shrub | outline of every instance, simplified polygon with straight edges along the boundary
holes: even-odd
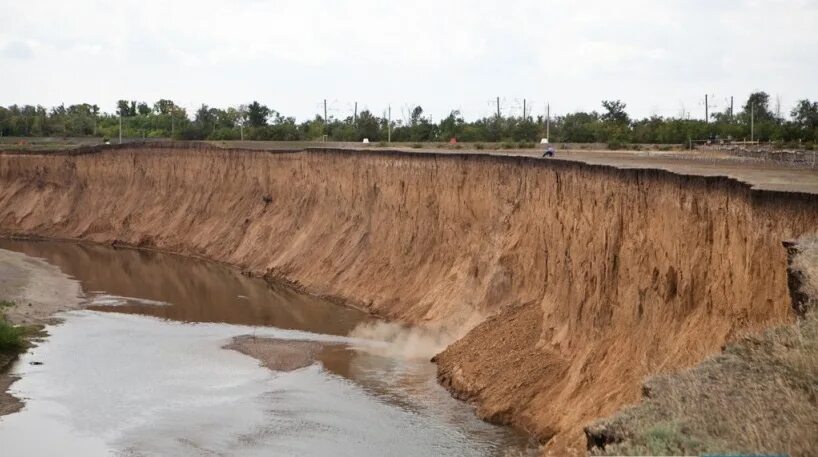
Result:
[[[417,149],[423,148],[423,144],[419,143],[415,143],[411,145],[412,148]]]
[[[482,150],[486,147],[481,143],[476,143],[474,147],[478,150]]]
[[[4,320],[0,320],[0,352],[15,352],[25,348],[25,342],[23,338],[23,329],[12,325]]]
[[[505,142],[501,144],[501,148],[504,149],[515,149],[517,145],[515,144],[517,143],[509,142]]]
[[[608,149],[611,150],[621,150],[624,148],[624,144],[619,141],[612,141],[607,144]]]

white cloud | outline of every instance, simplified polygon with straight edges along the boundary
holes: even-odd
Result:
[[[386,2],[375,0],[228,0],[123,1],[0,0],[0,104],[95,102],[110,110],[118,97],[151,100],[167,96],[191,107],[199,104],[232,105],[258,99],[280,111],[302,118],[312,117],[323,98],[331,99],[337,116],[345,115],[355,100],[379,113],[390,103],[396,109],[417,102],[437,118],[458,107],[469,119],[491,113],[495,96],[502,96],[504,110],[520,109],[523,97],[537,114],[549,99],[555,112],[598,108],[601,98],[622,98],[633,115],[677,115],[682,104],[695,112],[705,92],[723,100],[733,94],[740,101],[752,90],[761,89],[780,95],[785,106],[802,97],[817,98],[818,1],[810,0],[668,0],[579,1],[563,0],[418,0],[414,2]]]

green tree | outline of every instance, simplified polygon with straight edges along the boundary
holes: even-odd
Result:
[[[150,112],[152,111],[148,104],[144,102],[140,102],[137,106],[136,110],[139,115],[143,116],[147,116],[152,113]]]
[[[253,101],[247,108],[247,112],[248,122],[250,126],[255,127],[259,127],[263,126],[267,124],[267,119],[271,112],[267,106],[259,104],[257,101]]]
[[[160,99],[159,101],[155,102],[153,108],[155,113],[165,115],[171,114],[174,109],[175,105],[172,100],[164,99]]]
[[[774,115],[769,108],[769,96],[766,92],[761,91],[752,93],[749,97],[743,108],[743,112],[748,119],[751,114],[753,115],[755,121],[770,121],[774,119]]]
[[[603,100],[602,105],[605,111],[600,118],[605,122],[609,122],[623,124],[630,124],[630,119],[626,111],[626,104],[618,100],[613,101]]]

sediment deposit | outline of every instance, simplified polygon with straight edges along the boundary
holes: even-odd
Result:
[[[818,230],[818,198],[814,195],[751,190],[748,185],[726,178],[683,176],[657,170],[622,170],[609,167],[517,157],[322,150],[288,153],[221,149],[200,145],[137,145],[50,155],[0,155],[0,231],[7,235],[31,235],[148,247],[226,262],[260,275],[285,279],[310,292],[336,298],[388,318],[411,324],[444,325],[462,337],[436,357],[441,381],[459,397],[476,402],[480,416],[524,428],[557,453],[585,450],[582,426],[638,399],[641,382],[646,375],[695,364],[738,333],[792,320],[783,241]]]

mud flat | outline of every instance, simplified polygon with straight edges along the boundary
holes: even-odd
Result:
[[[259,338],[249,335],[234,337],[230,344],[223,348],[234,350],[257,359],[263,366],[275,371],[291,371],[309,366],[316,361],[316,355],[324,348],[323,344],[313,341],[281,340],[266,338]]]
[[[52,315],[57,312],[77,308],[80,304],[80,288],[78,282],[69,278],[57,268],[39,259],[30,257],[20,253],[0,249],[0,300],[11,302],[11,306],[0,308],[0,311],[11,324],[18,325],[36,326],[56,322]],[[9,374],[9,367],[16,359],[16,355],[0,354],[0,416],[15,412],[22,408],[23,404],[20,400],[7,393],[9,386],[19,378]]]
[[[459,397],[476,403],[479,416],[525,429],[555,454],[586,452],[584,426],[640,399],[642,381],[649,376],[692,366],[741,335],[794,321],[787,283],[787,254],[781,242],[818,231],[818,198],[807,189],[769,190],[723,176],[700,176],[698,170],[669,170],[504,156],[315,150],[307,152],[271,152],[215,148],[196,144],[152,144],[51,154],[0,154],[0,233],[70,239],[154,249],[229,263],[255,275],[282,279],[309,293],[331,298],[399,322],[451,329],[465,335],[436,356],[441,381]]]

